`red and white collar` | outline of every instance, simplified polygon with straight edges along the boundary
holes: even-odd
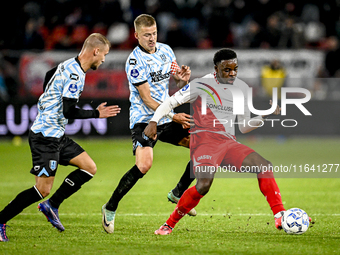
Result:
[[[216,76],[216,72],[214,72],[214,77],[217,84],[221,84],[220,83],[217,78]]]

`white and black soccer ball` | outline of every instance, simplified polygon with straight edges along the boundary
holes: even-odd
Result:
[[[306,232],[309,226],[309,217],[305,211],[301,209],[297,208],[292,208],[286,211],[285,211],[283,216],[282,217],[282,227],[286,233],[291,234],[302,234]]]

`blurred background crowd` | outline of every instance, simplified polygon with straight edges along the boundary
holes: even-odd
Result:
[[[124,49],[129,49],[135,46],[136,41],[130,39],[133,34],[133,19],[141,13],[148,13],[157,18],[159,33],[159,40],[174,47],[191,48],[233,47],[238,48],[267,48],[283,49],[318,48],[325,49],[337,47],[336,42],[340,35],[340,0],[191,0],[101,0],[93,1],[71,0],[41,0],[21,1],[13,1],[5,10],[10,12],[2,18],[5,22],[4,30],[1,34],[0,45],[1,49],[69,49],[81,47],[84,38],[91,32],[101,32],[109,37],[115,48]]]

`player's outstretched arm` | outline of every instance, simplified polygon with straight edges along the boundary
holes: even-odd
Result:
[[[244,124],[238,124],[240,132],[242,133],[246,133],[250,132],[255,129],[263,125],[263,119],[269,116],[270,115],[264,116],[257,116],[253,118],[250,119],[250,115],[244,116],[246,115],[238,115],[238,122]],[[277,106],[277,107],[271,115],[276,115],[280,114],[281,110],[280,106]],[[272,105],[272,102],[271,99],[269,104]],[[251,123],[251,125],[248,124]]]
[[[120,113],[121,107],[120,109],[118,105],[106,106],[107,102],[102,102],[97,108],[97,109],[99,112],[99,118],[104,118],[113,117]]]
[[[114,106],[110,106],[106,107],[106,102],[101,104],[97,109],[93,110],[89,110],[81,109],[77,107],[77,99],[63,97],[63,114],[65,118],[70,119],[78,119],[99,118],[105,118],[113,116],[115,116],[120,112],[120,108],[116,105]]]

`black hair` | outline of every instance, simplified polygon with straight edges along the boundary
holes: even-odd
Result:
[[[237,58],[237,56],[236,52],[228,48],[223,48],[216,52],[213,59],[214,64],[216,65],[223,60],[228,60],[232,59]]]

